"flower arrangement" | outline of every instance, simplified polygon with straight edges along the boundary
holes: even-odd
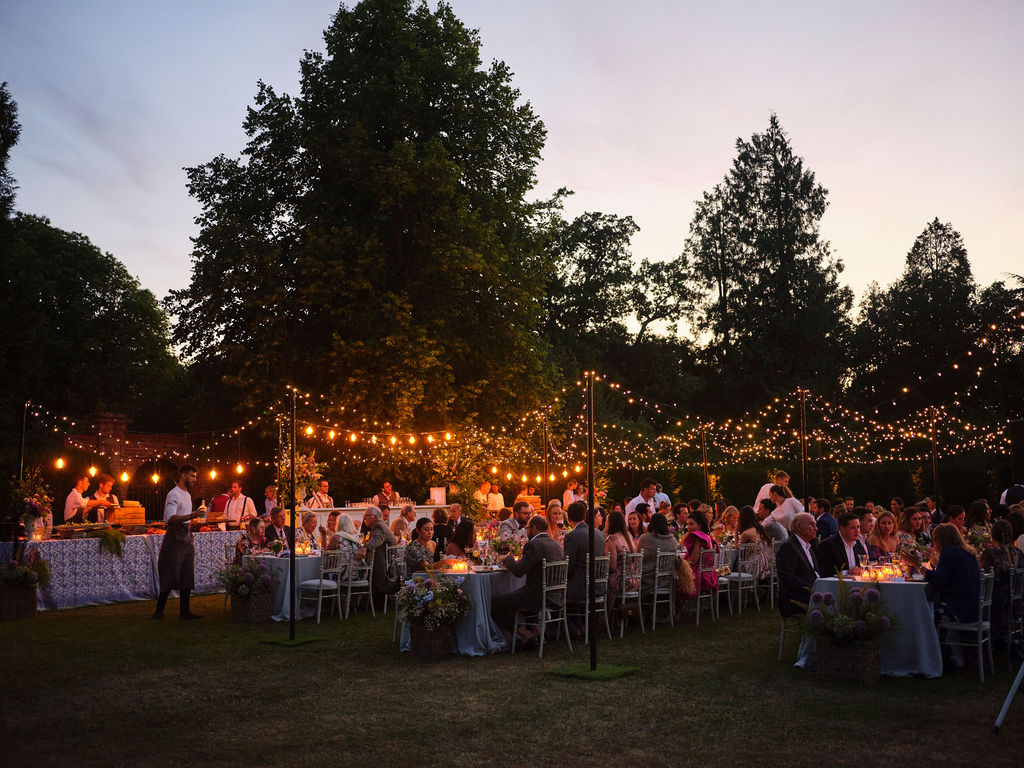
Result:
[[[283,551],[287,549],[287,542],[281,539],[273,539],[267,546],[274,555],[280,555]]]
[[[237,595],[244,598],[252,595],[270,592],[272,585],[272,579],[265,564],[246,557],[239,564],[229,564],[216,572],[216,577],[230,595]]]
[[[315,450],[308,453],[296,452],[295,459],[295,479],[296,487],[302,486],[309,490],[315,490],[318,482],[326,469],[326,464],[316,461]],[[291,505],[292,496],[287,487],[290,483],[292,469],[290,451],[286,451],[278,463],[278,475],[282,480],[282,492],[280,498],[281,505],[287,508]],[[296,502],[301,503],[304,499],[298,498]]]
[[[512,534],[508,530],[503,531],[499,528],[493,537],[490,537],[489,544],[490,549],[495,553],[501,555],[505,555],[510,554],[517,557],[521,555],[524,547],[528,539],[528,535],[526,529],[519,529]]]
[[[39,585],[45,585],[49,583],[50,577],[49,563],[40,554],[38,549],[34,547],[21,553],[16,559],[8,560],[0,569],[0,584],[15,587]]]
[[[903,557],[904,561],[916,568],[920,568],[924,562],[928,561],[933,551],[931,546],[927,544],[918,543],[915,539],[909,536],[899,537],[899,545],[896,552]]]
[[[452,624],[458,619],[468,614],[473,606],[471,598],[461,588],[465,577],[440,575],[433,572],[426,577],[418,576],[406,582],[397,595],[399,620],[432,629]]]
[[[24,472],[22,479],[12,478],[11,508],[17,512],[10,519],[15,522],[23,521],[27,528],[31,528],[35,520],[51,513],[53,500],[50,490],[43,479],[41,469],[38,465],[27,468]]]
[[[838,598],[834,594],[816,592],[812,594],[806,621],[806,629],[813,634],[826,638],[840,644],[874,641],[892,627],[894,621],[887,613],[878,589],[873,587],[849,589],[840,574]]]
[[[984,549],[992,544],[989,531],[983,526],[974,526],[966,532],[963,538],[969,547],[973,549],[979,558]]]

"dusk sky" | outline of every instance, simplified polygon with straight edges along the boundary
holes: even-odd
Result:
[[[821,232],[847,267],[841,278],[859,297],[871,279],[887,285],[901,273],[906,252],[931,218],[949,222],[963,235],[977,280],[983,285],[1024,269],[1020,230],[1024,200],[1023,2],[677,2],[578,0],[456,0],[451,4],[462,22],[480,31],[484,60],[503,59],[549,131],[536,194],[544,197],[563,185],[575,191],[566,208],[570,216],[587,210],[633,216],[642,231],[633,240],[633,256],[663,261],[680,253],[697,199],[729,170],[737,139],[765,129],[771,112],[776,112],[796,151],[830,193]],[[11,158],[19,210],[48,216],[59,228],[81,232],[122,261],[158,298],[190,281],[190,242],[198,207],[186,191],[183,167],[202,163],[221,153],[236,157],[245,143],[241,123],[261,78],[280,91],[298,95],[298,63],[304,49],[322,49],[322,32],[339,5],[334,0],[177,2],[5,0],[0,5],[0,74],[18,105],[23,134]]]

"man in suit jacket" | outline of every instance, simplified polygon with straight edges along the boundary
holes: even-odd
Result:
[[[372,505],[367,507],[364,513],[363,525],[369,532],[369,537],[365,545],[356,551],[355,556],[356,560],[363,560],[372,555],[373,559],[371,584],[375,603],[379,600],[382,606],[383,594],[394,585],[388,583],[386,556],[386,549],[388,545],[394,546],[396,542],[395,537],[382,518],[381,510],[377,507]]]
[[[284,508],[275,505],[270,512],[270,520],[265,530],[265,536],[268,544],[273,541],[279,539],[283,542],[286,549],[288,545],[288,536],[285,521],[286,514]]]
[[[796,534],[791,536],[779,547],[776,558],[779,580],[779,605],[782,616],[786,618],[804,613],[811,596],[814,582],[821,573],[819,561],[811,543],[817,532],[816,524],[813,516],[807,513],[799,513],[793,521],[792,532]]]
[[[589,551],[589,527],[585,521],[588,505],[580,500],[570,505],[568,512],[569,521],[574,525],[573,530],[566,534],[563,540],[565,556],[568,562],[568,581],[565,600],[569,603],[585,603],[587,599],[585,592],[586,580],[585,567],[587,555]],[[595,557],[605,555],[605,535],[599,530],[594,530]]]
[[[514,534],[519,530],[526,527],[533,510],[532,506],[529,502],[520,500],[514,503],[512,516],[500,523],[499,528],[499,533],[504,534]]]
[[[521,558],[517,561],[510,555],[503,560],[502,564],[514,576],[526,576],[526,584],[518,590],[497,597],[492,601],[491,614],[494,621],[509,634],[513,631],[515,612],[520,609],[534,611],[538,610],[543,586],[543,562],[556,562],[564,560],[564,553],[562,547],[548,535],[548,522],[542,515],[535,515],[530,520],[527,527],[529,540],[525,546]],[[536,636],[521,628],[520,634],[522,641],[529,641]]]
[[[867,557],[867,550],[859,540],[860,528],[860,520],[855,512],[844,512],[838,517],[839,533],[832,536],[822,541],[818,548],[818,555],[822,568],[821,573],[822,577],[831,577],[844,570],[856,574],[860,573],[858,557],[862,555]]]

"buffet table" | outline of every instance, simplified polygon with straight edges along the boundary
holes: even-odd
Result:
[[[135,600],[154,599],[158,593],[157,559],[163,537],[159,535],[134,535],[125,537],[121,557],[101,549],[99,540],[93,538],[55,539],[26,543],[29,549],[38,548],[41,556],[50,563],[50,583],[38,589],[38,609],[42,611]],[[225,562],[225,544],[233,546],[240,535],[239,531],[217,532],[194,533],[196,593],[217,591],[220,587],[214,575]],[[14,544],[2,543],[0,547],[0,558],[12,557]]]
[[[504,569],[497,571],[462,574],[466,578],[461,587],[473,600],[473,608],[470,613],[455,622],[452,637],[452,652],[472,656],[481,656],[506,650],[509,646],[509,640],[491,618],[490,611],[493,598],[516,590],[525,584],[525,577],[516,577]],[[403,623],[400,647],[401,651],[411,651],[411,637],[408,625]],[[426,573],[416,574],[426,577]]]
[[[890,614],[895,620],[895,626],[881,637],[880,651],[881,673],[888,676],[907,676],[919,674],[929,678],[941,677],[943,666],[938,634],[934,624],[932,604],[926,599],[924,582],[899,582],[887,581],[876,584]],[[807,669],[814,669],[817,643],[812,635],[805,635],[801,644],[797,666]],[[838,578],[816,579],[813,591],[838,595]],[[856,582],[846,578],[848,588],[874,586],[874,582]]]

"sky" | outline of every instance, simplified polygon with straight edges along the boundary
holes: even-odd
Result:
[[[898,278],[915,238],[936,216],[962,233],[977,280],[983,285],[1024,270],[1019,228],[1024,207],[1024,100],[1020,84],[1024,69],[1024,4],[1016,0],[812,2],[638,0],[628,3],[599,0],[452,0],[455,15],[480,33],[484,63],[498,58],[511,66],[515,83],[549,131],[534,195],[544,198],[562,186],[574,191],[565,208],[570,217],[587,210],[633,217],[641,230],[631,242],[634,258],[673,259],[682,249],[697,200],[729,171],[737,140],[764,130],[775,111],[795,150],[830,195],[820,230],[846,267],[841,279],[859,297],[871,280],[885,285]],[[85,233],[99,248],[112,253],[158,298],[189,283],[197,204],[188,195],[183,167],[201,164],[221,153],[236,157],[245,144],[242,122],[260,79],[286,93],[299,94],[299,61],[304,50],[323,50],[322,32],[339,6],[337,0],[184,0],[160,4],[130,0],[1,0],[0,5],[0,75],[18,104],[22,132],[10,168],[18,183],[17,210],[47,216],[56,227]]]

